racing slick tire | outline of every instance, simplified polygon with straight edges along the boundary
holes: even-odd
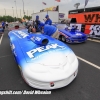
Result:
[[[61,39],[63,42],[66,42],[66,40],[65,36],[62,36]]]

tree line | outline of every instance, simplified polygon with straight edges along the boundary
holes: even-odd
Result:
[[[24,15],[24,17],[22,18],[13,17],[8,15],[9,16],[0,16],[0,22],[3,21],[7,22],[5,21],[10,22],[20,21],[20,23],[22,19],[26,19],[29,20],[33,17]]]

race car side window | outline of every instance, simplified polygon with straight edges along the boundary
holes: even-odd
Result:
[[[71,23],[77,23],[77,22],[76,18],[72,18],[70,22]]]

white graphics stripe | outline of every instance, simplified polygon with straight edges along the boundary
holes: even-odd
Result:
[[[98,69],[100,69],[100,66],[94,64],[82,58],[77,56],[77,58],[86,63]]]

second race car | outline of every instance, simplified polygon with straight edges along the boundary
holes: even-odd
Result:
[[[70,27],[69,27],[65,24],[56,24],[55,26],[58,28],[59,32],[59,39],[65,42],[72,43],[79,43],[86,42],[87,38],[86,34],[77,30],[78,29],[73,29]]]

